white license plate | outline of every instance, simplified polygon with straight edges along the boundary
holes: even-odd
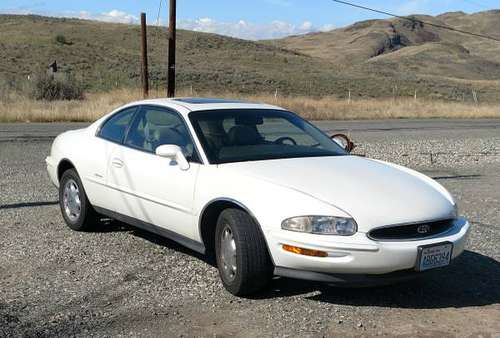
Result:
[[[443,267],[449,265],[451,261],[453,247],[453,243],[445,242],[447,243],[442,243],[418,247],[418,257],[416,270],[423,271],[435,268]]]

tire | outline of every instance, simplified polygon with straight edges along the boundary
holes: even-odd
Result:
[[[75,169],[68,169],[63,174],[60,181],[59,190],[59,203],[63,217],[68,227],[76,231],[87,231],[95,227],[98,220],[98,216],[88,199],[82,184],[80,178]]]
[[[249,295],[257,292],[261,290],[268,284],[272,277],[273,269],[273,265],[270,258],[265,241],[259,227],[250,215],[239,209],[226,209],[220,214],[217,222],[215,244],[217,265],[222,282],[225,288],[234,295],[239,296]]]

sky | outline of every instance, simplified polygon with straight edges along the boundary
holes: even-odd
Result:
[[[318,31],[325,31],[345,26],[358,21],[376,18],[385,18],[385,16],[350,7],[327,0],[248,0],[244,1],[224,0],[177,0],[178,28],[215,33],[253,40],[275,38]],[[0,0],[0,13],[27,14],[72,17],[122,23],[137,23],[141,12],[147,13],[148,24],[157,24],[160,2],[162,2],[159,24],[166,24],[168,20],[168,0],[33,0]],[[400,15],[419,14],[435,15],[451,11],[463,11],[469,13],[500,8],[498,0],[404,0],[400,1],[390,0],[345,0],[351,2]]]

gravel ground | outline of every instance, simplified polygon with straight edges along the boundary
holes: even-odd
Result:
[[[16,337],[197,336],[437,336],[441,337],[466,336],[500,337],[500,122],[466,123],[450,127],[446,122],[405,128],[384,127],[391,123],[318,123],[323,129],[346,130],[359,144],[357,152],[372,157],[399,163],[420,170],[437,179],[451,191],[459,202],[461,211],[474,224],[468,249],[445,273],[431,273],[424,278],[395,286],[366,289],[340,289],[323,284],[276,278],[269,289],[257,297],[248,299],[234,297],[223,289],[213,262],[170,241],[116,222],[106,223],[98,233],[73,233],[63,223],[57,203],[57,192],[48,180],[43,161],[49,150],[51,135],[75,125],[0,125],[0,307],[0,337]]]

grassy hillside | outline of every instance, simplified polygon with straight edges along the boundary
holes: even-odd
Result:
[[[433,96],[451,99],[469,98],[472,89],[479,91],[486,100],[499,100],[500,58],[500,42],[480,38],[453,32],[417,22],[395,18],[386,20],[372,20],[360,22],[347,27],[328,32],[289,37],[284,39],[269,41],[270,45],[288,49],[330,62],[350,74],[362,74],[394,79],[394,83],[424,83]],[[448,13],[436,17],[426,16],[413,16],[417,19],[435,24],[451,26],[459,29],[492,36],[499,38],[498,23],[500,19],[500,9],[468,15],[462,12]]]
[[[140,26],[134,25],[114,24],[83,20],[29,16],[0,15],[0,76],[9,79],[22,79],[57,60],[63,71],[71,72],[84,81],[87,87],[94,89],[109,89],[113,87],[132,86],[140,86]],[[330,84],[339,81],[339,77],[327,66],[325,61],[271,46],[248,41],[215,35],[181,30],[178,34],[178,62],[177,66],[179,87],[192,88],[196,91],[211,90],[230,90],[247,92],[266,91],[305,92],[311,87],[311,82],[316,82],[314,90],[319,93]],[[153,87],[166,84],[167,37],[165,28],[149,27],[149,59]],[[62,43],[55,41],[58,35],[63,36],[66,42]]]
[[[419,98],[452,100],[471,102],[471,89],[477,90],[481,102],[499,102],[500,84],[500,43],[473,39],[400,20],[372,20],[327,33],[318,33],[268,42],[253,42],[216,35],[180,30],[178,36],[178,87],[191,94],[210,92],[221,93],[265,93],[273,95],[277,89],[280,95],[329,96],[346,99],[351,91],[351,99],[381,97],[413,97],[416,90]],[[28,77],[44,69],[56,59],[62,71],[70,73],[82,81],[88,91],[99,91],[125,87],[138,87],[140,83],[140,27],[135,25],[113,24],[93,21],[35,16],[0,15],[0,100],[3,92],[29,85]],[[149,61],[153,88],[164,88],[166,83],[167,36],[165,28],[149,27]],[[427,19],[489,34],[495,34],[495,21],[500,19],[500,12],[493,11],[471,15],[452,13]]]

